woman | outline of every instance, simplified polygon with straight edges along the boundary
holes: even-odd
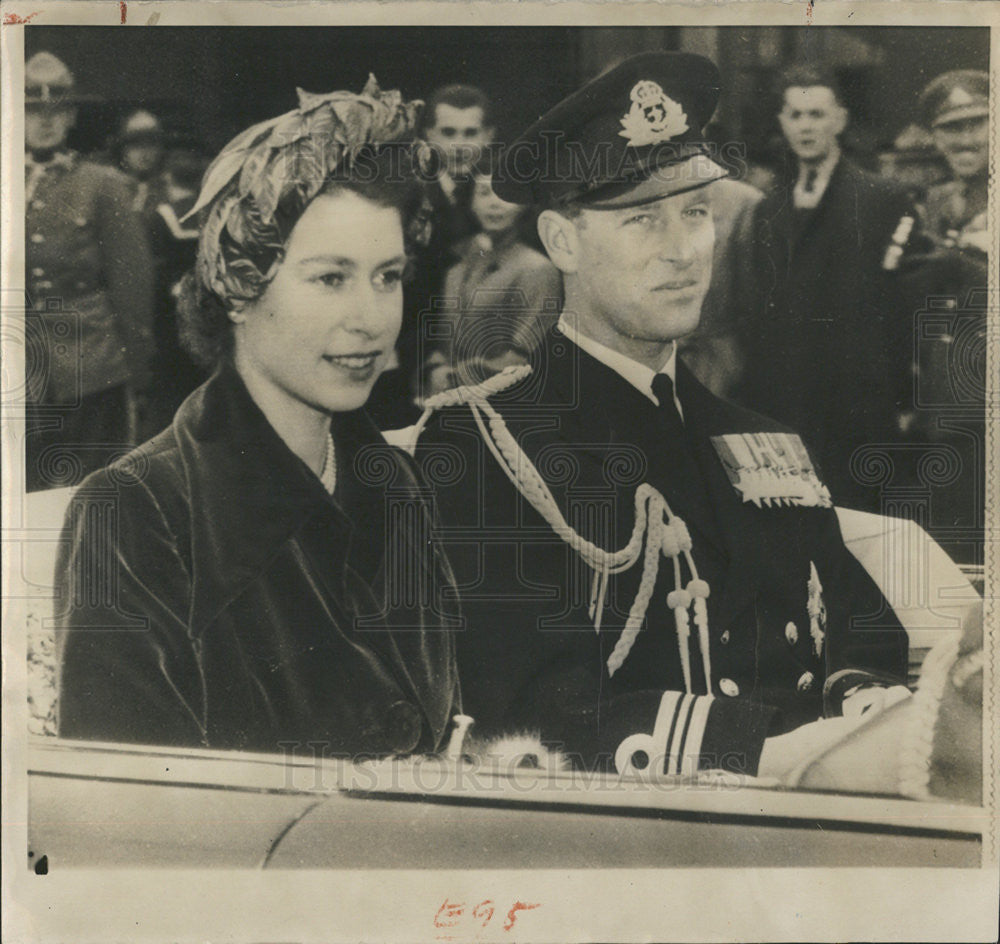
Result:
[[[402,281],[410,243],[420,224],[421,199],[409,138],[417,110],[371,80],[362,94],[299,95],[298,109],[241,133],[209,167],[194,211],[204,210],[197,263],[182,311],[185,340],[192,353],[216,366],[212,377],[182,404],[171,426],[121,462],[89,478],[71,508],[58,576],[65,591],[60,697],[60,736],[275,752],[306,741],[332,755],[377,755],[436,750],[457,704],[450,567],[429,538],[430,517],[408,457],[385,444],[361,408],[393,348],[401,317]]]
[[[453,307],[448,310],[452,326],[448,348],[432,356],[429,387],[432,394],[455,383],[476,382],[508,365],[528,362],[531,353],[540,343],[545,331],[557,322],[562,303],[562,284],[560,272],[532,243],[535,217],[529,207],[508,203],[493,192],[491,154],[486,154],[476,166],[471,209],[482,231],[459,244],[456,250],[459,260],[447,271],[443,293]]]

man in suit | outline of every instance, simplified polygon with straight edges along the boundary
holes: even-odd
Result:
[[[842,153],[839,141],[849,116],[833,76],[812,67],[794,67],[782,76],[779,119],[792,159],[777,188],[758,206],[752,243],[752,281],[740,295],[746,300],[743,318],[747,362],[739,401],[797,429],[812,446],[838,504],[878,511],[881,495],[860,482],[851,465],[855,451],[866,444],[892,442],[897,434],[897,418],[909,396],[913,317],[902,305],[895,276],[894,241],[905,243],[914,215],[907,194],[892,182],[862,169]]]
[[[582,764],[689,774],[706,767],[773,774],[780,768],[768,746],[824,713],[824,684],[836,670],[857,664],[902,680],[906,664],[906,637],[881,595],[845,548],[829,498],[800,440],[774,422],[715,398],[676,358],[675,341],[694,330],[709,283],[714,240],[710,196],[724,171],[708,157],[700,132],[715,107],[720,82],[716,66],[699,55],[652,52],[628,60],[557,105],[512,144],[493,188],[508,202],[544,204],[538,230],[547,253],[564,277],[565,305],[559,322],[533,356],[530,374],[500,374],[480,390],[447,391],[416,448],[444,525],[441,535],[456,569],[466,622],[458,647],[465,706],[484,734],[533,729]]]
[[[398,367],[385,373],[378,381],[366,408],[380,429],[393,429],[414,421],[420,410],[412,402],[426,391],[430,372],[446,367],[440,354],[440,344],[434,341],[433,325],[447,270],[459,260],[454,248],[481,228],[472,211],[473,168],[494,134],[491,103],[485,93],[475,86],[457,84],[441,87],[431,94],[424,110],[421,134],[436,153],[440,164],[436,178],[427,185],[429,239],[414,260],[411,279],[407,283],[403,323],[396,349]]]

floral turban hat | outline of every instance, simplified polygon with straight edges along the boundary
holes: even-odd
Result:
[[[384,153],[394,144],[413,170],[430,167],[432,156],[413,136],[422,101],[404,102],[398,90],[382,91],[372,75],[360,95],[342,91],[314,95],[297,88],[299,106],[290,112],[251,127],[231,140],[207,169],[198,199],[185,219],[204,210],[196,267],[196,279],[228,307],[235,308],[258,297],[274,276],[284,244],[300,214],[332,178],[347,177],[355,165]]]

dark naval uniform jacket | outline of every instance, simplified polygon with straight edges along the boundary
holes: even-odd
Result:
[[[182,404],[172,426],[117,464],[88,478],[71,504],[57,574],[61,597],[60,735],[64,737],[272,752],[319,741],[325,754],[374,755],[436,750],[458,705],[452,612],[430,598],[401,593],[403,580],[440,588],[453,585],[450,567],[429,536],[429,509],[409,457],[384,442],[362,410],[334,416],[338,482],[332,497],[266,421],[233,369],[225,366]]]
[[[699,731],[687,741],[686,751],[699,756],[701,766],[755,772],[764,738],[822,717],[824,680],[839,667],[859,666],[905,679],[907,639],[883,597],[844,545],[832,507],[767,507],[745,502],[730,481],[709,437],[784,429],[775,422],[714,397],[678,362],[676,390],[683,409],[685,452],[673,447],[660,408],[622,377],[553,329],[535,358],[533,374],[490,400],[547,483],[569,524],[605,550],[624,547],[633,528],[635,488],[645,481],[657,489],[689,528],[699,575],[709,582],[711,691],[706,691],[693,621],[690,646],[693,685],[688,718],[702,717]],[[665,599],[674,586],[673,564],[663,557],[644,625],[622,666],[611,676],[607,664],[639,585],[642,563],[611,579],[598,633],[589,612],[592,573],[515,489],[485,445],[466,405],[438,411],[419,439],[416,456],[433,489],[443,527],[441,535],[458,577],[465,624],[457,639],[465,708],[485,734],[519,729],[537,732],[586,764],[607,762],[625,736],[652,731],[666,691],[685,691],[674,620]],[[811,631],[808,585],[815,568],[827,617],[821,646]]]
[[[42,322],[36,356],[45,358],[44,363],[28,363],[30,393],[34,402],[73,403],[79,397],[97,393],[128,383],[144,382],[152,347],[153,263],[141,218],[133,210],[131,184],[118,170],[85,161],[73,152],[61,152],[44,165],[27,160],[26,255],[27,286],[34,317]]]

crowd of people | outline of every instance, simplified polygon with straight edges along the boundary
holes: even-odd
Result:
[[[95,593],[65,593],[61,624],[60,732],[67,736],[264,751],[288,741],[323,742],[336,754],[412,753],[440,748],[454,713],[470,713],[485,736],[531,730],[582,765],[681,774],[708,768],[780,777],[849,730],[861,715],[831,704],[830,680],[849,669],[867,710],[897,701],[907,673],[907,635],[878,587],[845,547],[834,505],[880,509],[857,466],[867,448],[958,434],[922,414],[914,395],[914,290],[968,300],[986,281],[987,74],[957,71],[934,79],[922,96],[923,119],[953,174],[920,200],[851,162],[838,143],[850,117],[834,77],[809,66],[783,74],[778,115],[789,157],[768,194],[736,179],[704,138],[723,81],[714,63],[691,53],[647,53],[626,60],[556,104],[505,148],[495,147],[490,101],[474,86],[446,86],[421,108],[371,81],[361,93],[299,94],[298,108],[239,134],[203,174],[190,140],[170,141],[149,112],[130,115],[114,145],[121,171],[86,161],[64,149],[75,112],[72,74],[44,52],[26,64],[29,290],[45,343],[27,446],[29,486],[44,487],[54,441],[77,451],[72,484],[92,471],[75,499],[58,579],[77,589],[103,567]],[[117,494],[115,528],[98,527],[86,507]],[[69,312],[78,318],[73,350],[54,325]],[[952,370],[947,355],[919,367]]]

